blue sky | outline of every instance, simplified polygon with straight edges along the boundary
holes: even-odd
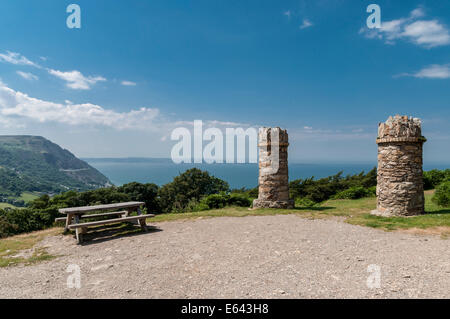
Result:
[[[450,164],[450,1],[324,1],[165,1],[3,0],[0,4],[0,134],[25,134],[42,135],[83,157],[125,157],[129,156],[170,157],[170,149],[176,143],[170,140],[170,132],[177,126],[189,126],[193,120],[202,120],[209,126],[225,127],[276,126],[287,128],[290,135],[290,160],[298,162],[375,162],[377,123],[386,120],[389,115],[402,114],[423,118],[423,133],[429,140],[425,145],[425,161]],[[81,6],[82,29],[68,29],[66,8],[71,2]],[[382,29],[368,29],[366,6],[376,2],[381,8]]]

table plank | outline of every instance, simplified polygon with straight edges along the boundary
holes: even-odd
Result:
[[[84,213],[94,211],[99,211],[104,210],[115,209],[132,208],[139,207],[145,204],[144,202],[127,202],[123,203],[107,204],[102,205],[90,206],[76,207],[59,209],[58,211],[63,214],[73,214]]]

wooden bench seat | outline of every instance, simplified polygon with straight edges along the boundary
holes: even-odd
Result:
[[[74,224],[69,225],[69,229],[74,229],[91,226],[97,226],[106,224],[119,223],[123,222],[132,221],[149,218],[156,216],[152,214],[147,214],[145,215],[131,216],[127,217],[117,218],[104,220],[88,222],[84,223]]]
[[[114,212],[97,214],[87,215],[83,215],[79,218],[83,219],[100,217],[117,216],[125,215],[128,212],[126,211],[121,211],[117,212]],[[55,222],[64,221],[66,221],[67,217],[57,217],[59,218],[55,218]]]
[[[84,223],[72,224],[69,225],[68,228],[76,231],[76,235],[77,243],[79,244],[83,241],[82,235],[87,232],[87,228],[93,226],[97,226],[116,223],[129,222],[138,221],[139,224],[144,231],[147,231],[146,219],[156,216],[153,214],[147,214],[145,215],[131,216],[104,220],[88,222]]]

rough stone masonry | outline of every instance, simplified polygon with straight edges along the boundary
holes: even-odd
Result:
[[[421,119],[397,115],[395,117],[391,117],[384,123],[380,123],[378,129],[378,136],[376,141],[378,145],[378,164],[377,187],[377,209],[371,212],[372,214],[384,216],[409,216],[423,214],[424,210],[423,172],[422,168],[423,162],[422,152],[423,143],[427,140],[422,136],[421,129]]]
[[[285,209],[294,207],[294,201],[289,199],[288,153],[288,135],[286,130],[283,130],[278,127],[274,128],[268,128],[264,127],[259,129],[259,181],[259,192],[258,199],[254,200],[253,205],[254,208],[283,208]]]

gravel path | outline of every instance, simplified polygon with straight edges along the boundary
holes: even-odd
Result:
[[[0,268],[0,298],[237,298],[439,298],[450,298],[450,241],[434,236],[421,236],[383,231],[351,225],[335,220],[310,220],[291,215],[235,218],[229,217],[158,223],[159,231],[123,237],[77,246],[72,236],[51,236],[42,242],[49,252],[64,256],[37,265]],[[78,264],[81,271],[81,289],[67,288],[68,264]],[[380,288],[367,288],[368,266],[373,264],[380,267]]]

